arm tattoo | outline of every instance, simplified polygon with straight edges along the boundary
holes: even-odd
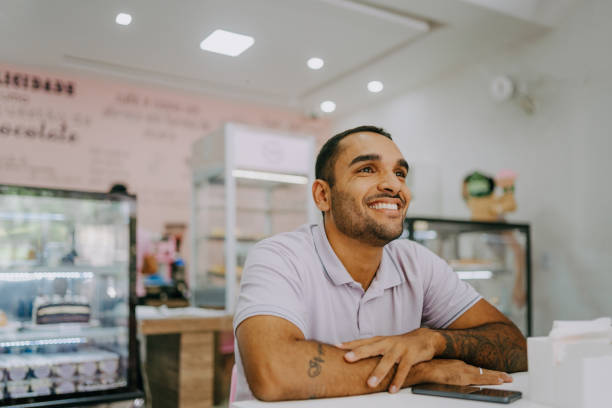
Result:
[[[492,323],[469,329],[455,330],[451,329],[438,331],[445,339],[445,349],[439,357],[444,358],[457,358],[474,365],[490,369],[510,372],[527,371],[526,340],[515,326],[504,323]]]
[[[322,368],[321,364],[326,361],[320,356],[324,355],[323,347],[321,343],[319,343],[317,348],[318,350],[318,355],[314,357],[309,361],[308,376],[312,378],[317,377],[321,372]]]

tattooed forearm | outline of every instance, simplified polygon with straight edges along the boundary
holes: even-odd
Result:
[[[503,323],[493,323],[469,329],[455,330],[441,330],[437,331],[445,338],[445,349],[439,357],[460,359],[470,364],[485,368],[510,372],[527,371],[526,340],[514,325]]]
[[[312,378],[316,377],[321,374],[322,369],[322,365],[320,365],[326,361],[320,356],[324,355],[323,347],[321,343],[318,344],[318,355],[312,358],[309,362],[308,375]]]

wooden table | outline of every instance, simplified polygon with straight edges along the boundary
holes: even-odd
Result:
[[[213,407],[213,390],[215,347],[215,332],[227,330],[232,330],[232,317],[228,315],[210,317],[176,316],[139,320],[139,331],[146,344],[146,357],[145,370],[152,401],[152,408],[164,407],[180,408],[203,407]]]

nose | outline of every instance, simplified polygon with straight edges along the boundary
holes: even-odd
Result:
[[[393,196],[397,195],[404,185],[405,185],[403,181],[398,178],[394,171],[387,172],[381,173],[381,177],[378,185],[378,189],[393,195]]]

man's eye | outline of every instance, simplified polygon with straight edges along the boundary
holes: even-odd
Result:
[[[404,171],[396,171],[396,176],[403,178],[406,178],[407,175],[406,174]]]
[[[360,172],[371,173],[373,172],[373,168],[368,166],[368,167],[361,168],[359,171]]]

